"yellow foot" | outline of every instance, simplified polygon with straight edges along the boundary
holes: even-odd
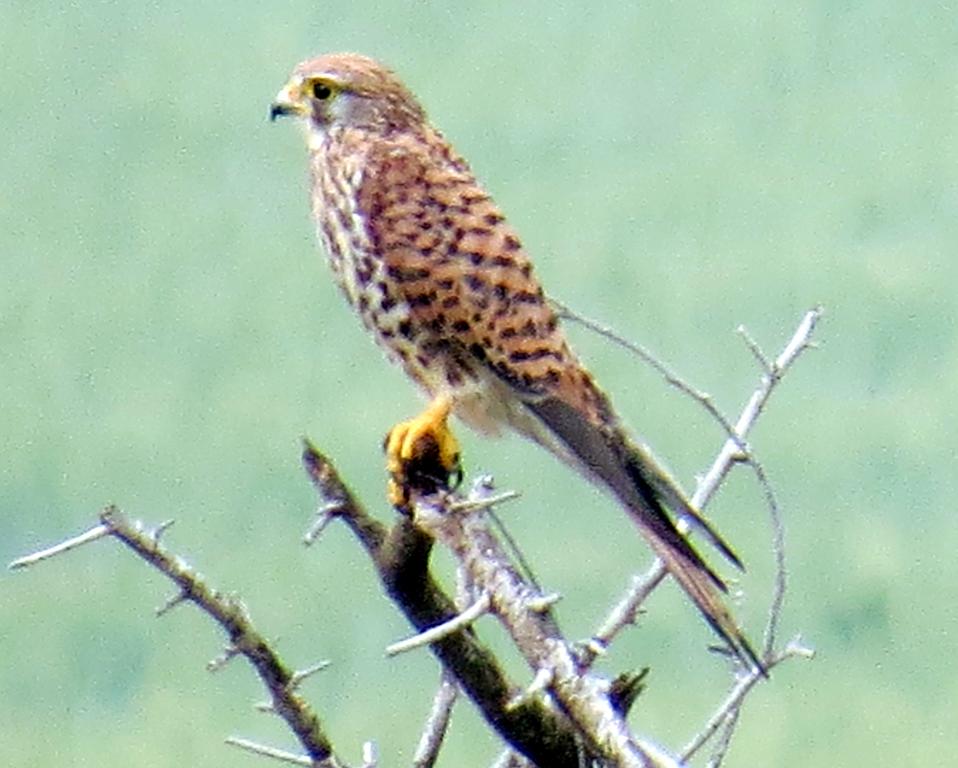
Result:
[[[459,483],[462,474],[459,459],[460,450],[458,442],[448,426],[448,418],[451,408],[451,400],[444,395],[434,400],[424,412],[414,419],[397,424],[387,435],[384,447],[388,472],[390,476],[388,492],[390,502],[395,506],[404,506],[408,504],[410,492],[414,490],[424,493],[431,493],[442,487],[447,487],[451,480]]]

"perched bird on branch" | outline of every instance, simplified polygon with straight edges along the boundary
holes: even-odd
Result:
[[[458,470],[459,447],[447,424],[450,412],[481,433],[493,434],[508,427],[537,442],[593,482],[611,492],[713,628],[748,665],[762,666],[721,597],[727,586],[676,528],[667,509],[695,524],[724,555],[741,568],[739,559],[694,508],[644,447],[629,438],[611,404],[569,346],[517,234],[466,163],[431,123],[416,98],[391,71],[370,58],[353,54],[328,54],[299,63],[271,106],[270,117],[295,116],[304,126],[308,146],[312,211],[320,238],[342,291],[380,345],[432,399],[421,416],[398,425],[389,434],[386,447],[393,503],[401,503],[409,466],[424,440],[434,447],[447,474]]]

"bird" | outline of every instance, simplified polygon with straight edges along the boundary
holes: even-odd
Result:
[[[644,444],[630,436],[609,399],[571,348],[519,236],[463,158],[430,121],[421,103],[392,70],[369,56],[331,52],[298,63],[270,106],[269,119],[294,118],[303,125],[308,154],[312,212],[318,236],[342,293],[386,353],[427,395],[430,402],[421,415],[393,427],[386,439],[387,466],[393,479],[390,498],[398,503],[405,468],[425,439],[437,450],[441,465],[451,473],[458,468],[459,444],[448,423],[451,414],[481,434],[496,435],[511,429],[539,444],[618,501],[670,573],[738,660],[764,673],[764,667],[722,597],[728,587],[680,531],[669,512],[695,526],[735,567],[742,568],[741,560],[694,507]]]

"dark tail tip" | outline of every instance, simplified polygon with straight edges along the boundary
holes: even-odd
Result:
[[[738,637],[738,648],[736,648],[736,653],[741,659],[749,664],[751,668],[757,671],[764,679],[768,680],[770,676],[767,667],[755,652],[750,643],[743,637]]]

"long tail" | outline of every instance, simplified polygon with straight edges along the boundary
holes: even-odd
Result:
[[[765,674],[765,669],[726,605],[722,595],[728,591],[725,583],[708,565],[677,528],[665,510],[666,506],[693,522],[728,559],[741,569],[741,562],[728,545],[690,505],[675,484],[646,451],[632,443],[619,427],[597,426],[585,418],[582,413],[556,397],[526,401],[525,406],[552,435],[531,435],[565,460],[574,464],[586,477],[611,491],[627,510],[654,551],[691,599],[714,630],[744,662]]]

